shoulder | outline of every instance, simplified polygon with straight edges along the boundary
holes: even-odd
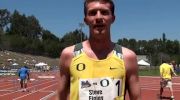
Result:
[[[69,57],[73,55],[74,45],[73,46],[67,47],[62,50],[60,58],[64,57],[62,58],[66,57]]]
[[[74,45],[64,48],[60,55],[60,65],[61,69],[64,68],[68,68],[70,65],[72,59],[74,55],[73,53],[74,49]]]
[[[123,58],[124,60],[125,66],[127,71],[134,71],[138,70],[137,60],[137,56],[136,56],[135,52],[134,52],[131,50],[125,47],[122,47]]]
[[[165,66],[167,65],[165,63],[161,63],[163,64],[160,64],[160,68],[164,67]]]
[[[21,70],[23,70],[23,68],[18,69]]]
[[[63,49],[60,55],[60,60],[65,60],[69,59],[73,57],[74,45],[72,46],[70,46]]]
[[[122,47],[122,51],[124,59],[127,59],[131,60],[136,59],[137,56],[135,55],[137,54],[133,53],[135,52],[125,47]]]

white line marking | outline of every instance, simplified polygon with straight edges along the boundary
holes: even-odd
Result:
[[[141,88],[141,90],[158,90],[159,92],[159,89],[146,88]],[[176,90],[178,89],[174,90],[176,89],[172,90],[175,92],[179,92],[180,90]]]
[[[40,99],[41,100],[47,100],[51,97],[57,94],[55,93],[57,92],[53,92],[48,95]]]
[[[13,100],[17,100],[24,97],[37,92],[50,87],[55,85],[59,83],[54,83],[56,84],[53,84],[44,88],[41,89],[34,92],[30,93],[27,94],[13,99]]]
[[[147,78],[159,78],[160,80],[160,77],[158,76],[140,76],[138,77]],[[180,79],[180,77],[176,77],[178,76],[172,78],[176,78]]]
[[[38,76],[38,78],[47,78],[45,79],[49,78],[52,79],[50,78],[55,78],[55,76]]]
[[[30,81],[35,81],[35,79],[31,78]],[[16,79],[19,81],[20,81],[20,79]]]
[[[53,80],[51,81],[49,81],[41,84],[35,85],[32,86],[27,88],[28,89],[32,88],[36,86],[38,86],[44,84],[49,83],[53,81],[55,81],[57,80]],[[7,95],[21,91],[22,90],[18,90],[10,93],[8,93],[1,95],[0,96],[4,96]]]
[[[0,90],[0,91],[4,92],[9,91],[7,92],[11,91],[15,91],[13,90]]]

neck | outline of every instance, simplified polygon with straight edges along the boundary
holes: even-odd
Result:
[[[112,44],[111,40],[109,39],[89,39],[89,43],[91,47],[92,48],[96,51],[100,50],[100,53],[102,50],[106,50],[111,48]]]
[[[100,41],[95,40],[97,41],[93,40],[88,40],[90,41],[87,41],[89,45],[88,47],[92,49],[89,50],[91,50],[91,54],[95,55],[96,57],[94,58],[103,59],[108,58],[106,57],[110,54],[114,47],[113,43],[109,40],[110,41],[106,41],[98,40]]]

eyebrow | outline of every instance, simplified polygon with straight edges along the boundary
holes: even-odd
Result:
[[[87,11],[100,10],[106,10],[110,11],[110,9],[106,8],[91,8],[87,9]]]

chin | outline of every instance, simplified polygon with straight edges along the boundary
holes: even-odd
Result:
[[[95,29],[94,34],[105,34],[105,31],[103,30],[96,30]]]

